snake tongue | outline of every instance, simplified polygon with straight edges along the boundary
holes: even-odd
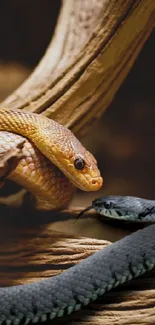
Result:
[[[86,212],[94,208],[92,207],[94,206],[90,206],[88,207],[83,210],[78,214],[77,219],[78,219]]]

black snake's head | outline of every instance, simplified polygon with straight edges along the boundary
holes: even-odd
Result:
[[[143,220],[144,221],[148,221],[148,216],[150,221],[151,220],[151,216],[155,215],[155,204],[154,200],[149,200],[141,198],[129,196],[103,196],[93,201],[91,206],[88,207],[79,214],[80,217],[84,212],[85,212],[91,209],[93,209],[98,213],[103,216],[115,219],[121,219],[133,221],[139,221]]]
[[[115,219],[122,219],[132,221],[145,221],[151,220],[151,218],[155,213],[155,204],[154,200],[149,200],[141,198],[129,196],[103,196],[93,201],[91,206],[82,211],[79,215],[80,216],[85,212],[91,209],[93,209],[98,213],[103,216]]]
[[[96,211],[97,212],[104,216],[119,219],[128,216],[129,218],[132,217],[133,219],[134,215],[137,219],[138,215],[140,217],[147,215],[151,211],[152,207],[151,201],[135,197],[127,196],[103,196],[93,201],[92,206]]]

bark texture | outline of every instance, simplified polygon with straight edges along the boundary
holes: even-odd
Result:
[[[76,133],[85,132],[88,126],[92,124],[96,119],[100,117],[112,100],[119,87],[134,63],[142,47],[149,36],[154,26],[155,18],[155,0],[111,0],[113,1],[105,0],[80,0],[76,1],[72,0],[64,0],[54,37],[51,42],[48,49],[40,63],[33,73],[23,85],[3,102],[2,106],[25,109],[34,112],[41,113],[69,127]]]

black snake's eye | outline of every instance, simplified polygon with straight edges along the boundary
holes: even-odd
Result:
[[[110,209],[112,206],[111,202],[104,202],[104,206],[106,209]]]
[[[77,170],[81,170],[84,169],[85,165],[85,161],[81,158],[78,158],[74,161],[74,165]]]

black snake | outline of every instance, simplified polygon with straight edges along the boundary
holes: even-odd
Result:
[[[151,225],[141,230],[140,230],[112,244],[106,248],[92,255],[77,265],[72,267],[61,274],[46,280],[29,284],[3,288],[0,289],[0,324],[15,325],[42,322],[71,314],[92,302],[119,285],[139,276],[155,267],[155,225]],[[104,197],[94,201],[93,206],[100,214],[111,215],[115,211],[114,217],[121,217],[122,214],[125,217],[124,213],[129,216],[133,216],[142,221],[142,219],[153,222],[154,214],[154,201],[130,197]]]

